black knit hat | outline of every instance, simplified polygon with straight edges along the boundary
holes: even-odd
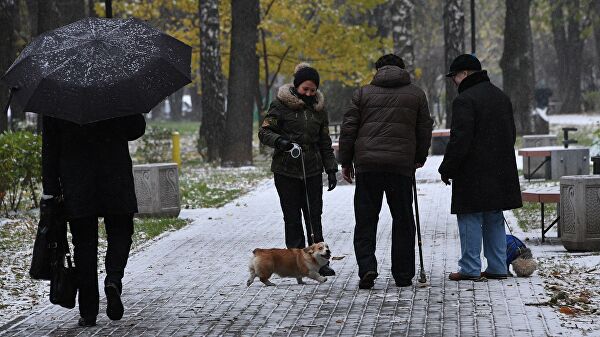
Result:
[[[300,63],[295,68],[293,85],[297,88],[304,82],[309,80],[314,82],[318,89],[320,81],[320,77],[317,70],[311,67],[306,63]]]
[[[468,70],[481,71],[482,67],[480,62],[474,55],[468,54],[462,54],[455,58],[450,66],[449,72],[444,76],[451,77],[455,76],[457,72]]]
[[[375,66],[377,70],[385,66],[391,65],[392,66],[397,66],[403,69],[407,68],[406,67],[404,62],[402,58],[394,54],[386,54],[379,58],[376,62]]]

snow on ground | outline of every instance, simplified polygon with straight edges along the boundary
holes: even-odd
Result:
[[[550,124],[571,125],[587,125],[596,124],[600,123],[600,114],[593,114],[589,115],[581,114],[572,115],[550,115],[548,116]]]

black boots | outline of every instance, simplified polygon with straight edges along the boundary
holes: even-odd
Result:
[[[82,327],[91,327],[96,325],[96,318],[95,316],[93,317],[80,317],[78,321],[78,325]]]
[[[121,291],[117,285],[110,282],[106,284],[104,288],[107,300],[107,305],[106,312],[108,317],[112,320],[119,320],[123,317],[124,309],[121,299]]]
[[[319,273],[322,276],[333,276],[335,275],[335,271],[330,267],[329,268],[329,264],[327,264],[320,268]]]

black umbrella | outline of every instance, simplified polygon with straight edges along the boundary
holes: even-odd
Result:
[[[119,19],[87,18],[41,35],[28,45],[8,70],[3,79],[13,91],[16,109],[38,113],[82,124],[128,115],[148,112],[166,97],[191,81],[191,47],[137,19]]]

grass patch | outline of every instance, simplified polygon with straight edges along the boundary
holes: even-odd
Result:
[[[256,166],[247,168],[222,168],[205,165],[200,168],[185,167],[181,169],[180,180],[180,188],[182,204],[182,208],[207,208],[220,207],[247,192],[259,182],[271,176],[271,172],[265,162],[257,162]]]
[[[132,240],[133,240],[132,249],[143,243],[156,237],[167,231],[174,231],[182,228],[191,222],[187,219],[171,218],[134,218],[134,232]],[[106,232],[103,218],[99,224],[99,244],[103,249],[106,245]]]
[[[159,127],[167,129],[171,131],[175,131],[179,132],[183,136],[188,136],[196,134],[199,130],[200,122],[194,121],[148,121],[149,126]]]

